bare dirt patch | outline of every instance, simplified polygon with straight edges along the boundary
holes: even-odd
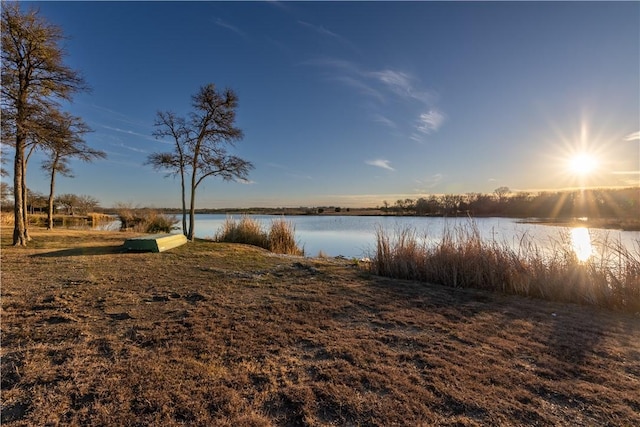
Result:
[[[253,247],[199,241],[161,253],[122,253],[120,247],[127,234],[105,232],[33,230],[34,242],[28,249],[11,248],[9,230],[2,230],[2,423],[8,425],[251,425],[255,426],[342,425],[384,426],[401,425],[640,425],[640,317],[575,305],[552,303],[473,290],[466,290],[370,276],[349,261],[277,256]]]

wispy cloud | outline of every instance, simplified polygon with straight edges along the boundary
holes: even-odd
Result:
[[[423,103],[430,104],[435,100],[435,95],[427,91],[416,89],[416,79],[407,73],[399,71],[387,69],[388,70],[369,72],[369,76],[384,84],[388,89],[401,98],[418,100]]]
[[[397,126],[395,122],[381,114],[374,114],[373,119],[376,122],[381,123],[387,126],[392,128],[396,128]]]
[[[333,80],[341,82],[357,90],[361,93],[374,98],[383,103],[385,99],[381,92],[368,85],[362,81],[350,76],[333,76],[328,79]]]
[[[302,25],[322,35],[323,35],[335,38],[342,38],[339,35],[327,29],[322,26],[316,25],[300,20],[298,20],[298,24]]]
[[[369,160],[365,161],[366,164],[377,167],[392,171],[396,171],[395,170],[394,168],[390,166],[390,161],[382,159],[378,159],[374,160]]]
[[[626,142],[627,141],[640,140],[640,131],[636,132],[635,132],[628,135],[624,138]]]
[[[422,187],[416,190],[419,192],[424,192],[435,187],[443,181],[444,175],[440,173],[436,173],[424,179],[415,181]]]
[[[111,143],[112,146],[126,149],[134,152],[141,153],[147,153],[147,151],[146,150],[131,146],[125,144],[121,142],[116,142],[118,143]]]
[[[442,125],[445,119],[445,115],[438,110],[433,108],[428,111],[420,115],[416,129],[420,132],[426,134],[430,134],[438,130]]]
[[[119,128],[106,125],[100,125],[102,128],[124,134],[137,137],[144,138],[144,139],[165,144],[172,144],[171,142],[159,139],[154,138],[153,136],[140,133],[129,130]]]
[[[249,39],[248,35],[237,27],[225,21],[224,21],[220,18],[215,18],[217,19],[213,22],[217,25],[221,27],[229,30],[244,38],[245,39]]]
[[[297,179],[313,180],[313,177],[309,175],[305,175],[289,168],[285,166],[275,163],[267,163],[267,166],[284,171],[286,175],[292,178]]]
[[[352,88],[364,95],[371,97],[377,102],[369,108],[373,108],[373,120],[386,126],[398,130],[404,121],[409,128],[408,138],[421,143],[425,141],[426,136],[437,132],[445,122],[447,116],[434,105],[438,97],[435,92],[424,89],[416,77],[404,71],[387,68],[380,71],[366,70],[354,62],[336,58],[326,57],[318,57],[307,61],[301,64],[321,67],[332,71],[326,79],[339,82]],[[402,108],[417,109],[418,113],[417,121],[409,122],[402,118],[396,118],[393,111],[384,111],[385,106],[394,98],[402,102]],[[393,121],[390,117],[394,117]]]
[[[237,178],[239,179],[235,179],[235,182],[246,185],[253,185],[257,183],[253,180],[247,179]]]
[[[316,25],[302,20],[298,20],[297,23],[313,31],[322,36],[330,38],[338,42],[344,46],[347,47],[357,53],[360,53],[359,49],[350,41],[346,38],[320,25]]]

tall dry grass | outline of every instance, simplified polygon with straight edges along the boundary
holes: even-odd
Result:
[[[136,232],[153,233],[169,233],[176,228],[175,226],[179,221],[175,216],[163,214],[153,209],[145,208],[132,208],[121,206],[118,209],[117,214],[121,222],[121,230],[131,230]]]
[[[640,241],[635,251],[630,251],[619,242],[609,241],[597,242],[599,253],[585,261],[580,261],[565,236],[553,246],[552,251],[544,251],[524,235],[516,246],[482,240],[478,227],[473,222],[467,226],[445,230],[442,238],[434,243],[428,243],[427,236],[419,236],[414,229],[405,228],[389,233],[380,228],[376,233],[376,247],[370,268],[373,273],[384,276],[421,281],[459,287],[484,289],[550,300],[594,305],[623,311],[640,312]]]
[[[273,220],[268,231],[264,230],[260,222],[247,216],[244,216],[238,221],[232,218],[227,218],[220,231],[214,236],[214,240],[220,242],[248,244],[261,247],[275,253],[294,255],[304,255],[304,250],[299,247],[295,239],[295,226],[290,222],[283,219],[279,219]]]

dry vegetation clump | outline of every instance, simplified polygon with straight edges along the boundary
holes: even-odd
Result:
[[[247,216],[242,216],[239,222],[232,218],[227,218],[222,228],[213,239],[218,242],[247,244],[263,248],[275,253],[293,255],[304,255],[304,250],[299,247],[295,239],[295,227],[292,222],[287,221],[283,219],[272,220],[269,230],[265,231],[259,221]]]
[[[121,230],[125,230],[146,233],[169,233],[176,228],[176,224],[180,221],[174,216],[161,213],[153,209],[145,208],[132,208],[124,206],[119,206],[117,211],[118,217],[121,223]]]
[[[383,276],[415,280],[464,288],[476,288],[550,300],[594,305],[634,313],[640,312],[640,250],[634,253],[626,249],[618,242],[597,242],[600,252],[597,257],[580,262],[568,241],[561,241],[551,251],[543,252],[524,236],[517,248],[496,242],[483,240],[477,227],[472,222],[469,226],[446,230],[441,240],[430,244],[427,237],[421,239],[413,228],[398,229],[393,236],[382,229],[377,229],[375,254],[370,267],[372,272]]]
[[[343,260],[281,257],[255,247],[198,240],[162,253],[121,253],[122,233],[31,229],[33,240],[28,248],[11,247],[11,230],[2,231],[1,415],[3,426],[64,425],[260,426],[398,425],[425,426],[535,425],[550,426],[640,425],[640,323],[637,316],[579,305],[544,301],[473,289],[463,289],[374,276]]]

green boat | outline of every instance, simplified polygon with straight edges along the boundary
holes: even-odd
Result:
[[[185,244],[187,241],[186,237],[182,234],[157,234],[153,235],[132,238],[125,240],[123,247],[126,251],[147,252],[162,252]]]

